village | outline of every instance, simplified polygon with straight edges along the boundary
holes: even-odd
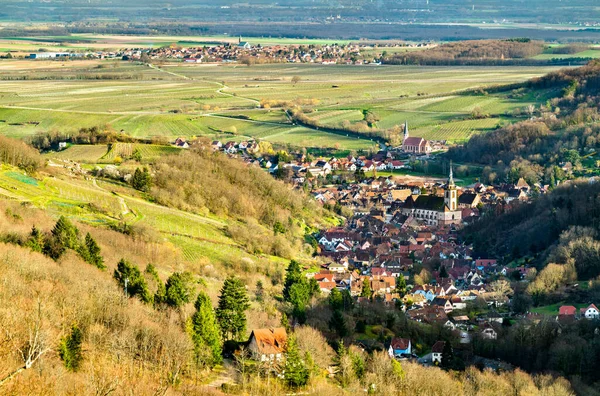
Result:
[[[299,188],[308,188],[314,199],[348,218],[346,225],[324,230],[313,237],[319,256],[327,262],[316,272],[310,272],[305,275],[315,281],[323,295],[329,295],[334,290],[347,293],[360,305],[377,303],[389,310],[401,309],[409,320],[447,330],[453,335],[452,345],[468,345],[474,338],[493,343],[506,326],[521,320],[539,322],[543,315],[530,312],[516,316],[510,308],[512,294],[511,282],[528,282],[535,277],[536,269],[524,263],[507,263],[500,257],[475,257],[472,247],[459,239],[458,230],[488,213],[505,210],[513,204],[529,202],[533,194],[546,194],[549,186],[539,185],[530,186],[522,177],[515,183],[484,184],[480,182],[458,187],[450,164],[447,179],[392,176],[377,176],[377,171],[410,170],[410,162],[416,158],[431,159],[444,148],[445,142],[431,142],[419,137],[411,137],[406,123],[402,146],[379,151],[375,154],[343,158],[317,158],[307,161],[307,155],[297,154],[283,161],[258,154],[258,142],[212,142],[212,148],[233,157],[240,157],[250,166],[259,166]],[[414,348],[415,339],[394,336],[386,338],[384,345],[392,358],[413,359],[425,365],[440,365],[446,340],[439,340],[431,345]],[[558,324],[581,319],[599,318],[599,311],[594,304],[579,311],[573,306],[562,306],[556,320]],[[262,334],[262,343],[270,348],[280,344],[277,334],[262,329],[252,334],[250,342],[258,350],[252,338]]]
[[[125,48],[117,50],[110,50],[79,52],[41,52],[29,54],[29,59],[121,59],[125,61],[147,61],[173,60],[188,63],[222,63],[239,62],[248,64],[255,63],[312,63],[326,65],[340,64],[357,65],[369,64],[378,65],[381,61],[373,56],[367,56],[369,50],[377,49],[384,51],[388,48],[404,48],[408,49],[421,48],[431,48],[436,45],[428,43],[406,44],[391,43],[377,44],[362,43],[356,44],[304,45],[253,45],[240,37],[237,44],[225,43],[215,45],[196,47],[185,47],[175,44],[159,48]]]

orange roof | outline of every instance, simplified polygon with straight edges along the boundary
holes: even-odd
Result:
[[[287,340],[287,334],[285,328],[274,328],[270,329],[255,329],[250,336],[250,341],[255,340],[259,352],[263,354],[271,354],[282,353],[284,350],[285,344]]]

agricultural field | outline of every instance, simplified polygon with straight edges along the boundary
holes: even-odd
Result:
[[[337,148],[343,150],[366,150],[376,148],[370,139],[360,139],[293,124],[277,106],[277,102],[300,103],[320,125],[339,128],[344,123],[356,123],[362,119],[364,109],[375,113],[379,119],[377,129],[388,129],[408,121],[410,128],[428,138],[443,138],[453,142],[463,141],[473,134],[492,129],[501,119],[510,123],[510,113],[516,109],[543,102],[534,98],[509,99],[504,95],[474,95],[467,90],[524,81],[556,69],[551,67],[467,67],[337,66],[278,64],[248,66],[219,64],[203,65],[185,65],[178,63],[168,63],[159,67],[113,60],[50,61],[0,60],[0,69],[0,133],[14,137],[25,138],[39,132],[52,131],[73,132],[83,127],[107,126],[135,137],[164,137],[169,138],[203,136],[220,139],[235,140],[258,138],[277,144],[311,148]],[[480,121],[468,119],[476,108],[492,117]],[[260,101],[269,101],[275,105],[268,109],[261,108]],[[292,77],[300,77],[298,82],[292,84]]]

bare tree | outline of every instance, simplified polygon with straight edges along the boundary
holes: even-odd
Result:
[[[0,380],[0,387],[9,381],[14,377],[23,371],[29,369],[39,360],[41,356],[51,350],[48,344],[42,328],[42,311],[41,302],[38,297],[38,307],[36,316],[29,325],[28,334],[28,339],[16,348],[23,361],[23,365],[12,372],[7,376]],[[8,336],[12,339],[14,336]]]
[[[295,85],[301,81],[301,77],[296,75],[292,77],[291,82],[292,82],[294,86]]]

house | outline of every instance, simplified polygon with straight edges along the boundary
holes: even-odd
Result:
[[[577,311],[575,307],[570,305],[568,306],[561,306],[559,309],[559,316],[575,316]]]
[[[238,44],[238,48],[248,50],[252,48],[251,44],[248,42],[244,41],[240,41]]]
[[[59,142],[58,147],[59,151],[67,148],[67,142]]]
[[[482,327],[482,329],[481,334],[484,339],[492,340],[496,340],[498,335],[496,330],[492,327],[492,325],[488,323],[484,323]]]
[[[391,358],[396,357],[404,355],[411,355],[412,351],[411,339],[399,338],[392,338],[388,351]]]
[[[445,341],[437,341],[432,347],[432,363],[435,364],[441,364],[442,360],[442,356],[445,345]]]
[[[586,318],[587,319],[599,319],[600,317],[600,312],[597,307],[593,304],[591,304],[586,308],[580,308],[581,316]]]
[[[177,140],[175,142],[175,146],[186,149],[189,148],[189,144],[187,142],[184,138],[177,138]]]
[[[248,344],[248,347],[253,359],[260,361],[282,361],[284,350],[287,339],[287,334],[285,328],[273,328],[271,329],[254,329],[251,334]]]
[[[444,309],[444,312],[448,313],[453,311],[453,305],[450,299],[449,299],[437,297],[431,301],[431,306],[436,306]]]

